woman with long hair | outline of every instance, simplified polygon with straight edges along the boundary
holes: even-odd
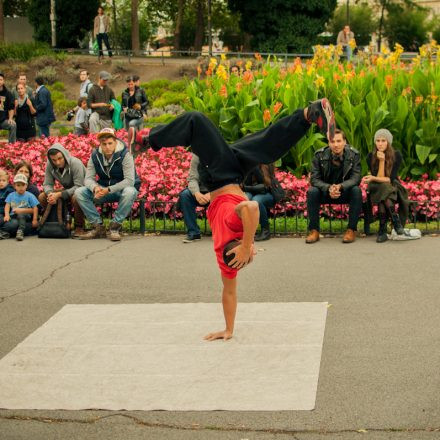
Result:
[[[26,87],[22,84],[17,84],[17,98],[15,101],[15,117],[17,129],[17,140],[26,141],[36,137],[35,116],[37,112],[30,96],[26,92]]]
[[[406,216],[405,208],[408,204],[407,192],[398,179],[398,173],[402,160],[402,156],[400,152],[392,147],[393,136],[388,129],[379,129],[374,136],[374,144],[373,151],[367,155],[367,162],[371,174],[364,177],[362,181],[368,184],[367,193],[368,191],[371,202],[378,205],[378,213],[380,226],[376,242],[381,243],[387,240],[387,223],[389,217],[395,230],[398,235],[404,234],[404,229],[401,223],[405,224]],[[399,201],[399,209],[401,216],[395,212],[395,204]]]

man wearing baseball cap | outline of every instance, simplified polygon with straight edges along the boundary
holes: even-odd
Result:
[[[112,125],[112,115],[113,107],[111,102],[115,97],[113,90],[106,83],[111,79],[111,75],[106,71],[100,71],[99,76],[98,83],[93,85],[89,90],[87,102],[89,109],[91,109],[92,113],[89,120],[90,133],[98,133],[102,128],[111,127]]]
[[[112,128],[104,128],[98,133],[99,147],[93,151],[87,165],[87,169],[83,187],[76,189],[75,194],[76,199],[87,219],[91,223],[93,229],[79,236],[80,239],[91,239],[105,237],[106,233],[101,217],[96,208],[98,204],[109,203],[119,203],[110,225],[109,236],[110,240],[118,242],[121,238],[120,234],[122,222],[129,214],[136,198],[140,187],[140,181],[135,168],[133,158],[124,142],[117,138],[115,132]]]

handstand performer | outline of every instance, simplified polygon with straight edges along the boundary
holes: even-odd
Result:
[[[226,325],[225,330],[208,334],[203,338],[211,341],[217,339],[230,339],[233,334],[237,303],[237,271],[252,261],[254,253],[253,245],[254,237],[259,221],[258,202],[248,201],[240,186],[247,174],[260,163],[269,164],[279,159],[306,134],[312,123],[316,123],[321,132],[329,139],[333,138],[335,127],[334,116],[329,101],[324,98],[310,104],[307,108],[299,109],[259,132],[247,136],[230,145],[226,143],[219,131],[207,117],[197,112],[187,112],[168,124],[137,132],[129,130],[129,145],[135,144],[135,150],[144,151],[150,147],[155,151],[168,147],[181,146],[191,146],[192,151],[198,156],[206,172],[204,179],[211,193],[211,202],[208,212],[208,219],[211,227],[215,251],[223,283],[222,303]],[[235,255],[228,267],[223,260],[223,251],[225,244],[235,239],[240,240],[240,244],[228,253]]]

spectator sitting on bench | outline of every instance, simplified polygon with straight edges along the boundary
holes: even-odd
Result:
[[[197,155],[192,154],[189,176],[188,177],[188,187],[181,192],[179,196],[179,202],[180,210],[183,212],[184,220],[187,230],[187,235],[183,241],[183,243],[190,243],[201,239],[200,229],[197,223],[196,206],[203,206],[207,207],[210,201],[210,193],[203,181],[203,176],[205,171]]]
[[[97,136],[101,146],[94,149],[88,163],[83,187],[79,188],[75,191],[76,199],[87,219],[93,226],[92,230],[80,235],[79,239],[91,239],[105,237],[106,233],[100,216],[96,208],[95,204],[113,203],[118,202],[118,207],[111,222],[109,237],[111,241],[119,241],[121,237],[120,233],[123,220],[127,217],[137,196],[140,185],[140,180],[136,172],[133,158],[126,146],[121,140],[116,138],[115,131],[111,128],[103,128]]]
[[[46,209],[48,204],[55,205],[60,198],[71,204],[74,209],[75,228],[73,237],[77,237],[84,233],[84,215],[74,195],[76,189],[83,186],[86,170],[84,165],[81,160],[72,156],[60,143],[55,143],[48,149],[43,189],[38,198],[43,209]],[[55,182],[59,182],[63,188],[58,190],[54,188]]]
[[[409,204],[407,191],[400,182],[398,178],[398,173],[402,160],[402,156],[400,152],[392,147],[393,136],[389,130],[385,129],[379,129],[374,136],[374,144],[373,152],[368,154],[367,159],[367,163],[371,174],[364,177],[363,182],[368,184],[367,193],[368,191],[371,202],[378,205],[378,212],[380,225],[377,238],[377,243],[382,243],[388,239],[387,232],[387,221],[388,217],[391,219],[394,229],[398,235],[404,234],[404,225],[408,216]],[[395,212],[395,204],[399,203],[399,214]]]
[[[329,146],[323,148],[315,152],[312,164],[311,179],[311,186],[307,192],[307,207],[309,219],[309,233],[306,239],[306,243],[314,243],[319,240],[319,212],[321,204],[349,204],[349,217],[348,228],[343,237],[343,243],[350,243],[354,241],[359,217],[362,207],[362,194],[359,186],[361,179],[361,172],[360,155],[358,151],[346,143],[345,134],[337,128],[333,141],[329,142]]]

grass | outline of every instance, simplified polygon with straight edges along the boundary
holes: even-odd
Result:
[[[161,233],[179,233],[184,234],[186,230],[183,220],[179,219],[174,221],[168,218],[156,218],[148,217],[146,220],[146,233],[154,232]],[[280,218],[275,219],[275,235],[291,235],[296,234],[305,235],[307,232],[307,219],[298,217],[298,219],[290,217]],[[320,224],[320,230],[322,234],[342,234],[347,227],[347,221],[332,220],[331,225],[329,219],[321,219]],[[419,229],[424,233],[440,233],[440,226],[437,221],[427,222],[428,223],[420,222],[407,224],[406,228],[415,228]],[[211,230],[208,222],[203,219],[198,219],[197,222],[203,234],[211,235]],[[140,222],[137,218],[132,220],[132,233],[140,232]],[[370,225],[370,231],[373,235],[377,233],[379,226],[378,222],[375,222]],[[123,224],[123,232],[130,232],[130,221],[126,220]],[[361,219],[358,224],[358,231],[363,234],[363,220]],[[271,232],[274,232],[274,219],[269,219]],[[104,222],[107,226],[110,220],[104,218]]]

